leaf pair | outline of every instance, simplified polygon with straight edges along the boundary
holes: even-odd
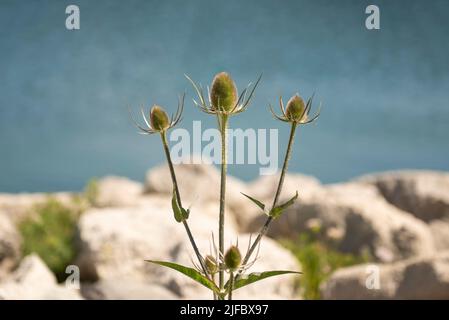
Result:
[[[243,193],[242,194],[254,203],[260,208],[261,208],[264,213],[274,219],[280,216],[283,212],[283,211],[294,203],[298,197],[298,191],[296,191],[296,194],[289,200],[284,203],[273,208],[269,211],[266,210],[266,208],[265,204],[258,200],[250,196]]]
[[[175,220],[179,223],[184,221],[188,219],[190,211],[190,209],[185,210],[187,209],[182,208],[178,202],[177,197],[176,189],[173,190],[172,203],[172,207],[174,215]]]
[[[161,261],[153,260],[145,260],[145,261],[170,268],[179,272],[192,279],[198,283],[211,290],[215,293],[222,298],[229,292],[229,280],[225,286],[225,292],[220,292],[220,290],[214,282],[205,276],[195,269],[178,264],[170,262]],[[234,280],[233,290],[237,289],[261,280],[271,277],[279,275],[288,274],[301,274],[301,272],[282,270],[277,271],[268,271],[260,273],[251,273],[247,275],[236,277],[235,282]]]

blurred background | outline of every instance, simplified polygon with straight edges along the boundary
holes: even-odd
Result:
[[[165,161],[159,137],[139,135],[126,112],[129,104],[137,115],[139,106],[159,104],[174,113],[179,93],[187,92],[184,119],[180,126],[192,132],[192,122],[202,120],[202,130],[217,127],[215,118],[200,112],[192,103],[193,91],[184,74],[207,86],[218,71],[229,71],[241,90],[263,72],[263,77],[249,110],[231,119],[231,128],[279,129],[279,166],[283,159],[290,126],[273,120],[267,106],[283,95],[284,101],[297,92],[306,98],[313,94],[324,105],[318,122],[300,128],[279,202],[287,201],[298,188],[301,199],[271,224],[254,271],[279,269],[302,270],[302,276],[273,278],[244,290],[237,298],[264,299],[449,299],[449,105],[449,44],[448,1],[373,1],[354,0],[278,1],[258,0],[124,1],[114,0],[26,1],[0,0],[0,299],[209,299],[199,287],[189,286],[165,270],[146,264],[143,259],[157,259],[189,264],[192,253],[182,227],[173,221],[170,201],[173,190],[166,165],[157,166]],[[226,245],[239,237],[244,251],[248,233],[257,233],[267,218],[239,193],[244,192],[270,204],[278,182],[278,175],[259,177],[259,165],[229,165],[230,173],[249,183],[228,178],[226,215]],[[176,171],[184,204],[193,205],[189,223],[202,253],[207,252],[211,231],[217,228],[219,172],[211,166],[177,166]],[[80,8],[81,29],[66,30],[66,6],[74,3]],[[380,7],[380,30],[367,30],[365,8],[372,3]],[[80,290],[66,286],[68,265],[79,271]],[[372,264],[380,282],[377,289],[368,286],[366,264]],[[429,169],[421,171],[393,171],[346,182],[352,178],[369,173],[402,169]]]
[[[288,126],[273,120],[267,108],[268,102],[275,103],[280,93],[286,98],[297,92],[307,97],[314,92],[323,105],[322,115],[317,124],[301,128],[290,169],[315,176],[324,182],[336,182],[369,172],[403,168],[449,169],[448,127],[449,65],[449,26],[446,15],[449,10],[449,1],[433,1],[431,7],[422,1],[375,1],[381,9],[381,29],[377,31],[365,29],[365,8],[371,1],[199,1],[17,1],[1,0],[0,5],[0,150],[1,192],[80,190],[91,177],[115,174],[142,180],[146,169],[164,161],[159,139],[137,135],[124,107],[158,103],[174,111],[178,94],[187,91],[187,101],[182,127],[191,130],[193,120],[203,120],[203,128],[215,127],[215,120],[194,108],[191,99],[193,91],[182,74],[186,73],[204,85],[210,83],[214,74],[223,70],[230,72],[241,89],[263,71],[263,78],[250,110],[232,119],[231,126],[235,128],[280,128],[280,159],[283,155]],[[65,28],[65,7],[73,2],[81,8],[81,30],[70,31]],[[258,174],[259,165],[232,165],[231,173],[245,180],[254,179]]]

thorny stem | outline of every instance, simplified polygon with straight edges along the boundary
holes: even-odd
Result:
[[[225,214],[225,206],[226,184],[227,162],[227,139],[228,115],[223,115],[219,118],[219,122],[221,137],[221,176],[220,197],[219,220],[219,255],[221,258],[224,254],[224,236]],[[219,288],[222,290],[224,287],[224,269],[221,265],[219,273]]]
[[[289,159],[290,159],[295,133],[297,125],[294,121],[293,123],[292,121],[290,134],[287,148],[282,169],[277,189],[274,200],[273,199],[272,209],[276,207],[278,201],[281,193],[286,172],[287,172]],[[269,216],[260,231],[257,237],[246,254],[242,263],[244,266],[248,262],[255,249],[256,249],[262,238],[266,233],[270,224],[274,217]],[[244,271],[240,270],[237,277]]]
[[[173,165],[171,158],[167,140],[166,133],[165,131],[162,131],[161,134],[162,141],[167,161],[169,166],[172,182],[175,189],[178,205],[182,207],[181,199],[179,190],[175,173]],[[199,262],[202,269],[205,275],[208,276],[202,257],[199,251],[192,234],[189,226],[186,220],[182,221],[188,236],[191,244],[194,250]]]
[[[229,289],[228,300],[232,300],[232,292],[234,284],[234,275],[233,271],[230,271],[229,284]]]

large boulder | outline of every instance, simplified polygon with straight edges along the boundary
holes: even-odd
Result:
[[[405,170],[403,171],[389,172],[361,177],[358,181],[376,186],[380,192],[388,201],[402,210],[410,212],[418,218],[427,222],[437,219],[449,218],[449,173],[433,171]]]
[[[0,280],[12,269],[16,266],[20,258],[21,252],[20,253],[21,242],[21,238],[17,230],[13,224],[8,217],[0,212]]]
[[[136,204],[143,191],[143,186],[140,182],[133,181],[127,178],[114,176],[108,176],[98,180],[96,187],[96,193],[94,201],[94,205],[98,207],[111,207],[132,206]]]
[[[18,222],[27,217],[34,214],[36,206],[44,203],[51,199],[53,199],[69,207],[74,205],[73,199],[75,194],[67,192],[49,193],[24,193],[14,194],[0,193],[0,212],[8,216],[14,223]]]
[[[132,283],[139,282],[153,286],[164,287],[179,298],[210,299],[210,294],[200,286],[176,271],[146,262],[145,259],[171,261],[191,266],[192,262],[196,263],[196,258],[186,235],[183,225],[175,222],[170,206],[170,196],[160,197],[154,195],[143,197],[137,207],[92,209],[83,214],[79,223],[80,255],[77,262],[81,270],[81,278],[92,281],[99,281],[90,292],[104,291],[105,284],[116,279],[126,279]],[[188,221],[202,255],[213,253],[212,230],[216,245],[218,242],[216,230],[218,226],[215,211],[216,207],[212,206],[214,213],[208,213],[206,209],[193,211]],[[260,250],[260,258],[251,270],[281,269],[290,268],[296,270],[300,269],[293,256],[271,240],[265,239]],[[241,290],[242,297],[263,298],[270,298],[292,297],[294,293],[294,284],[291,276],[285,276],[276,280],[266,280],[264,287],[262,281],[260,286]],[[231,222],[226,225],[226,244],[239,242],[243,252],[247,248],[248,237],[237,233]],[[105,294],[99,294],[107,298],[112,297]],[[148,287],[148,292],[154,289]],[[131,285],[130,292],[134,290]]]
[[[434,240],[435,249],[441,251],[445,250],[449,250],[449,220],[436,220],[429,223],[429,227]]]
[[[175,170],[182,200],[185,205],[192,203],[201,203],[214,202],[219,203],[220,189],[220,173],[214,166],[207,164],[180,164],[175,166]],[[228,175],[227,179],[226,204],[229,209],[229,213],[234,216],[239,225],[239,229],[243,231],[243,224],[242,220],[247,212],[252,209],[252,206],[240,192],[247,193],[246,185],[238,179]],[[149,170],[146,175],[145,184],[145,193],[150,194],[164,194],[172,196],[173,188],[170,173],[167,165],[162,165]]]
[[[282,191],[279,198],[280,203],[289,199],[294,195],[296,191],[303,197],[310,197],[314,192],[322,187],[318,179],[314,177],[301,174],[287,173],[284,179]],[[250,195],[260,200],[266,201],[269,206],[273,200],[277,190],[280,177],[280,173],[273,175],[268,175],[262,176],[249,184],[248,191]]]
[[[169,300],[178,299],[179,297],[161,285],[128,279],[105,279],[94,283],[87,283],[82,285],[82,294],[86,299],[95,300]]]
[[[175,222],[170,204],[170,197],[160,198],[154,196],[143,200],[138,207],[93,209],[89,210],[83,214],[79,222],[79,231],[80,253],[77,262],[81,269],[82,278],[90,280],[113,278],[134,278],[138,280],[144,280],[152,277],[160,281],[167,270],[145,262],[144,259],[167,260],[172,260],[183,244],[188,244],[189,253],[193,254],[183,224]],[[215,217],[200,210],[191,213],[188,224],[198,243],[206,241],[206,245],[202,249],[208,252],[211,235],[218,227]],[[226,229],[229,236],[236,233],[231,223],[228,223]]]
[[[322,285],[322,295],[324,299],[449,299],[449,250],[445,252],[424,258],[415,258],[390,264],[384,264],[376,266],[360,265],[341,269],[332,274],[329,280]]]
[[[198,200],[192,202],[186,201],[183,202],[183,206],[190,209],[190,214],[189,223],[196,224],[201,222],[202,217],[206,217],[211,224],[207,227],[210,227],[209,236],[211,231],[215,232],[218,228],[219,202],[207,200],[205,202],[201,202]],[[172,196],[167,194],[147,194],[139,198],[135,205],[138,207],[144,207],[148,206],[150,208],[157,207],[170,212],[169,215],[173,217],[171,205]],[[226,225],[230,227],[233,231],[239,229],[235,216],[231,214],[230,206],[225,206],[226,213],[225,220]],[[213,220],[215,220],[215,227],[212,220]]]
[[[359,254],[367,250],[378,261],[393,261],[419,255],[425,255],[434,251],[432,236],[427,226],[421,221],[385,201],[378,193],[375,187],[357,183],[347,183],[328,186],[314,191],[311,195],[301,198],[270,226],[268,235],[277,238],[290,237],[295,238],[299,232],[310,231],[311,228],[318,229],[323,240],[331,243],[338,249],[344,252]],[[254,225],[260,224],[266,217],[261,217]]]
[[[154,276],[158,276],[158,270],[143,260],[147,259],[167,259],[170,255],[170,251],[183,239],[181,232],[174,227],[182,228],[182,225],[174,225],[171,215],[166,212],[166,217],[162,217],[159,209],[154,207],[152,211],[147,208],[108,208],[106,209],[91,209],[84,213],[79,222],[79,245],[80,251],[76,264],[81,268],[81,278],[88,281],[112,278],[127,278],[139,280],[143,280],[154,271]]]
[[[56,278],[42,260],[37,255],[33,254],[24,258],[18,269],[13,272],[9,277],[0,283],[0,299],[17,300],[26,300],[30,299],[43,300],[77,300],[82,299],[79,290],[66,287],[63,285],[58,285]]]
[[[286,174],[284,179],[282,191],[279,197],[278,204],[285,202],[294,196],[297,190],[298,192],[300,201],[311,198],[314,194],[320,191],[323,188],[318,179],[301,174]],[[262,176],[249,184],[247,189],[248,195],[263,202],[270,209],[277,190],[279,179],[279,172],[278,174]],[[263,213],[258,207],[247,199],[245,199],[250,205],[245,213],[243,213],[240,218],[240,223],[246,232],[256,232],[260,227],[265,217]]]

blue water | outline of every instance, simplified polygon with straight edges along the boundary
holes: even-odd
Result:
[[[183,76],[185,72],[204,84],[210,82],[214,73],[224,70],[231,72],[240,88],[264,72],[263,80],[250,109],[239,117],[232,118],[231,126],[243,128],[280,128],[282,143],[288,136],[288,126],[272,119],[266,108],[280,93],[287,97],[298,91],[306,96],[314,92],[323,105],[322,115],[317,124],[300,128],[290,169],[317,176],[324,182],[340,181],[368,172],[404,168],[421,168],[449,170],[449,25],[448,21],[449,1],[257,1],[28,1],[0,0],[0,192],[79,190],[90,177],[115,174],[142,180],[148,168],[163,161],[159,139],[137,135],[123,106],[158,103],[174,109],[177,95],[185,89],[190,97],[194,94]],[[381,31],[368,31],[364,25],[366,5],[376,3],[381,9]],[[78,32],[65,30],[65,7],[71,3],[79,5],[81,13],[81,28]],[[182,124],[191,130],[193,120],[203,120],[203,127],[214,126],[215,120],[193,108],[189,99]],[[231,167],[231,173],[247,180],[258,176],[258,165],[236,165]]]

